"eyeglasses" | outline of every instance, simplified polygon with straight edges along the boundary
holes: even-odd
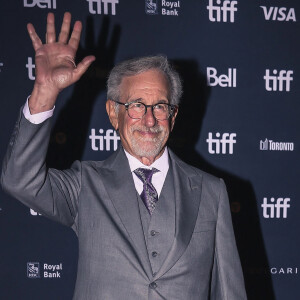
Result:
[[[114,100],[113,101],[115,102],[119,104],[124,105],[129,117],[133,119],[142,119],[142,118],[147,112],[148,107],[151,107],[152,113],[156,120],[163,121],[161,120],[166,120],[173,116],[178,106],[166,103],[159,103],[152,105],[147,105],[141,102],[133,101],[134,102],[124,103]]]

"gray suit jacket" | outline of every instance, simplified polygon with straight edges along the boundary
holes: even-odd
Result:
[[[31,208],[54,220],[71,227],[77,234],[79,241],[79,252],[78,271],[74,299],[83,300],[147,299],[194,300],[214,299],[239,300],[246,299],[242,272],[235,242],[226,190],[223,181],[184,163],[170,151],[170,161],[174,172],[175,202],[176,211],[175,220],[175,235],[173,245],[159,271],[154,275],[152,274],[139,212],[136,192],[126,156],[121,148],[105,161],[75,162],[70,169],[62,171],[46,168],[45,160],[50,132],[50,119],[39,125],[30,124],[21,113],[10,142],[3,166],[1,184],[6,191]]]

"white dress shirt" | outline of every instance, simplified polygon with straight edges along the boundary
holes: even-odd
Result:
[[[55,106],[50,110],[32,115],[30,112],[30,110],[28,105],[29,95],[23,109],[23,113],[26,119],[32,123],[35,124],[39,124],[43,122],[52,116],[55,108]]]
[[[168,152],[167,147],[166,147],[161,157],[154,161],[153,165],[147,166],[145,165],[136,158],[131,155],[125,150],[124,150],[129,162],[130,169],[132,174],[135,186],[138,193],[139,194],[141,194],[143,190],[143,185],[142,181],[138,178],[134,172],[137,168],[141,168],[150,169],[155,168],[160,171],[152,175],[152,181],[151,181],[155,188],[159,196],[161,192],[164,183],[169,167],[169,163]]]
[[[124,150],[129,162],[130,169],[132,174],[136,190],[137,190],[138,194],[141,194],[143,190],[143,184],[141,180],[135,175],[134,171],[138,168],[143,168],[150,169],[155,168],[160,171],[152,175],[152,182],[159,196],[161,192],[167,173],[169,168],[169,164],[168,151],[166,147],[161,157],[156,160],[151,166],[147,166],[143,164],[136,158],[131,155],[125,150]],[[29,96],[24,106],[23,111],[25,118],[29,121],[34,124],[39,124],[43,122],[52,116],[55,108],[55,106],[50,110],[32,115],[29,108],[28,103]]]

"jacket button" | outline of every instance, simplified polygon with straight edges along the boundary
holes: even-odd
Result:
[[[155,251],[152,252],[152,257],[157,257],[158,253]]]
[[[151,230],[150,234],[152,235],[150,236],[155,236],[157,232],[155,230]]]
[[[150,288],[155,289],[157,288],[157,283],[156,282],[152,282],[151,284],[150,282]]]

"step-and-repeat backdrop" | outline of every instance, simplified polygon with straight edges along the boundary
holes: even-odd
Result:
[[[291,0],[168,0],[141,0],[137,1],[115,0],[20,0],[16,1],[0,1],[0,72],[1,108],[0,112],[1,132],[0,156],[2,160],[19,110],[31,91],[35,77],[34,52],[25,27],[28,22],[33,23],[40,37],[44,39],[47,12],[54,12],[58,32],[64,11],[71,11],[73,18],[83,21],[83,32],[77,59],[93,53],[97,59],[81,81],[61,93],[55,112],[53,130],[47,159],[50,167],[67,168],[75,159],[88,160],[103,160],[115,150],[120,140],[110,125],[105,110],[106,90],[105,85],[108,72],[114,64],[128,58],[154,54],[165,54],[173,61],[184,82],[184,93],[176,125],[169,145],[183,160],[224,179],[228,187],[234,227],[249,299],[299,300],[300,272],[300,194],[299,135],[300,125],[299,76],[300,30],[299,26],[300,2]],[[76,237],[72,230],[48,220],[0,191],[0,299],[44,300],[51,299],[71,299],[76,275],[78,248]]]

